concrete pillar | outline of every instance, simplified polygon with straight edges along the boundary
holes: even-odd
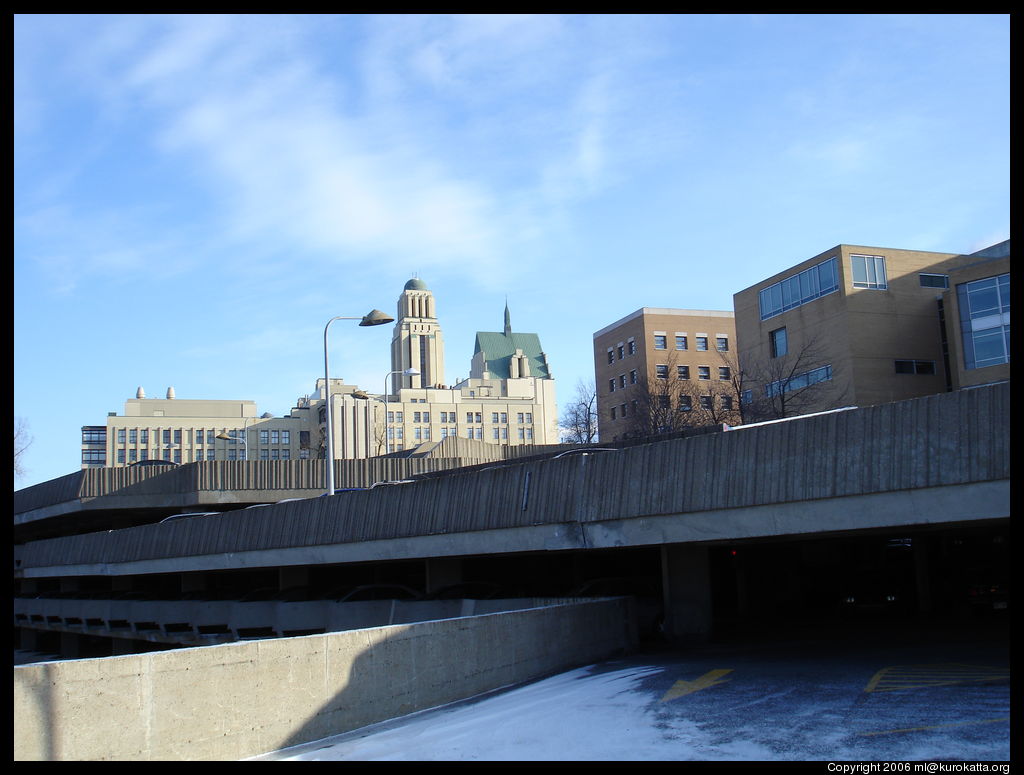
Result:
[[[680,644],[706,641],[710,638],[712,626],[712,610],[709,551],[705,546],[684,544],[680,545],[667,545],[662,547],[662,566],[665,615],[664,631],[669,641]]]
[[[462,560],[454,558],[425,559],[425,590],[427,594],[434,592],[443,587],[462,582]]]

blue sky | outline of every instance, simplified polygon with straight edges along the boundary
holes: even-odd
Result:
[[[332,316],[394,311],[403,284],[415,273],[434,291],[445,339],[448,382],[467,376],[476,330],[500,330],[507,297],[515,330],[539,333],[563,399],[571,398],[579,379],[593,379],[592,334],[641,306],[731,310],[733,293],[838,243],[967,253],[1009,237],[1009,17],[1005,15],[335,16],[19,16],[14,26],[14,416],[24,420],[33,439],[17,488],[71,473],[80,467],[80,426],[102,423],[142,386],[154,398],[173,385],[178,398],[253,399],[262,413],[285,414],[323,371],[323,326]],[[331,373],[378,393],[384,387],[392,326],[370,329],[339,321],[331,327]]]

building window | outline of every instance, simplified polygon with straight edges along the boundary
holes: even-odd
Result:
[[[281,433],[281,444],[290,444],[290,430],[283,430],[279,433]]]
[[[666,395],[658,396],[659,402],[659,408],[664,409],[668,409],[670,406],[670,397]]]
[[[616,407],[612,406],[610,410],[610,419],[614,421],[615,419],[616,421]]]
[[[617,347],[618,360],[622,360],[624,357],[624,349],[623,345],[619,344]]]
[[[216,434],[214,429],[207,429],[207,445],[211,445],[211,446],[215,444],[215,438]]]
[[[623,374],[619,376],[619,385],[620,389],[625,389],[626,385],[626,376],[627,375]]]
[[[162,432],[163,443],[168,446],[171,442],[171,433],[170,429],[164,429]]]
[[[101,450],[82,450],[82,461],[84,464],[95,465],[105,465],[106,461],[106,452]]]
[[[630,376],[630,384],[637,384],[637,380],[638,378],[636,369],[630,371],[629,378]]]
[[[280,444],[280,434],[279,430],[270,430],[270,440],[272,444]]]
[[[614,361],[614,353],[612,348],[608,348],[607,355],[607,363],[611,365]]]
[[[613,378],[609,379],[609,392],[614,392],[615,390],[615,380],[616,379]]]
[[[269,460],[269,449],[263,448],[259,452],[259,460]]]
[[[668,365],[656,365],[656,377],[659,379],[667,379],[668,375]]]
[[[129,429],[129,444],[136,444],[138,441],[138,433],[137,429]]]
[[[654,337],[654,349],[659,350],[663,350],[667,349],[667,339],[666,335],[656,334]]]
[[[733,400],[731,396],[725,395],[721,395],[721,402],[723,410],[727,411],[731,411],[733,408]]]
[[[677,378],[681,380],[690,380],[690,370],[688,365],[678,365],[677,368]]]
[[[692,411],[692,400],[690,396],[680,396],[679,401],[679,411]]]
[[[719,380],[727,381],[731,378],[730,368],[722,366],[718,368],[719,374]]]
[[[811,385],[832,379],[832,365],[827,365],[801,374],[785,380],[779,380],[768,384],[764,387],[766,396],[771,397],[776,396],[782,393],[807,387]]]
[[[838,290],[838,281],[835,257],[761,290],[759,294],[760,318],[764,320]]]
[[[174,443],[180,445],[182,440],[182,432],[179,428],[174,431]]]
[[[634,339],[630,338],[627,343],[627,348],[628,354],[632,356],[636,354],[636,347]]]
[[[769,335],[771,357],[776,358],[784,356],[788,353],[788,342],[787,329],[784,327],[770,332]]]
[[[919,276],[920,287],[940,288],[945,289],[949,287],[948,280],[948,276],[943,274],[935,274],[921,273]]]
[[[149,433],[148,429],[142,429],[140,432],[140,444],[148,444],[149,438]]]
[[[906,360],[895,360],[895,373],[900,374],[910,374],[931,375],[935,375],[935,363],[932,361]]]
[[[716,339],[716,347],[718,351],[723,352],[727,352],[729,349],[728,341],[728,337],[718,336]]]
[[[710,380],[710,366],[698,366],[698,380]]]
[[[687,335],[676,335],[675,340],[676,346],[676,350],[683,351],[688,349]]]
[[[106,428],[82,428],[82,443],[91,444],[106,444]]]
[[[118,429],[117,434],[117,444],[126,444],[126,429]]]
[[[696,336],[696,351],[708,351],[708,336]]]
[[[713,407],[712,396],[708,395],[703,395],[699,397],[702,410],[711,410]]]
[[[117,462],[123,465],[126,461],[126,451],[123,449],[117,449]]]
[[[269,430],[259,430],[259,444],[269,444]]]
[[[851,255],[851,260],[854,288],[861,288],[883,290],[887,289],[887,283],[884,257],[877,256]]]
[[[957,286],[963,341],[965,368],[972,369],[1001,364],[1010,362],[1010,290],[1009,273],[1000,276],[982,279]]]
[[[138,452],[134,449],[130,449],[128,452],[128,462],[131,463],[137,462]]]

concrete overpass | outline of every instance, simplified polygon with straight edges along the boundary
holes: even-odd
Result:
[[[641,548],[658,552],[668,632],[677,637],[705,637],[710,629],[711,589],[708,547],[724,544],[865,535],[881,531],[917,531],[1007,522],[1009,515],[1009,384],[1004,384],[607,451],[583,451],[541,459],[494,462],[393,485],[168,522],[28,542],[15,548],[15,575],[28,585],[54,579],[194,577],[247,569],[277,570],[281,580],[307,580],[310,569],[359,565],[363,567],[409,562],[424,566],[427,587],[461,579],[464,561],[541,556],[613,556],[608,553]],[[244,502],[242,491],[209,487],[176,493],[175,509],[197,501]],[[284,468],[277,468],[277,489],[265,483],[247,488],[265,494],[300,495]],[[210,482],[227,482],[229,464],[212,463],[200,474]],[[166,494],[129,493],[136,508],[167,501]],[[173,475],[197,477],[181,468]]]

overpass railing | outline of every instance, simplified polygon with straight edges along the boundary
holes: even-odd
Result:
[[[358,542],[561,523],[580,523],[753,506],[1009,479],[1009,385],[1004,384],[748,428],[744,433],[717,433],[590,454],[567,455],[543,461],[497,463],[482,470],[318,498],[122,530],[27,543],[19,553],[21,568],[106,563]]]

